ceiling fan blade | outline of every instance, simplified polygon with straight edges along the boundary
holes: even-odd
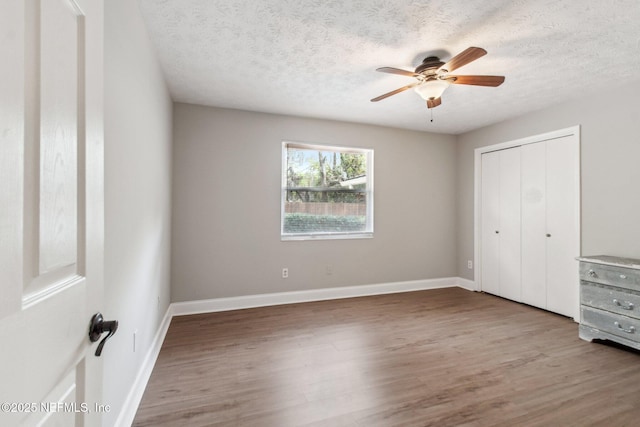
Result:
[[[406,76],[413,77],[418,76],[414,72],[400,69],[391,67],[383,67],[376,69],[377,70],[375,71]]]
[[[439,98],[432,99],[428,99],[426,102],[428,108],[430,109],[438,106],[441,105],[442,102],[441,97],[437,97]]]
[[[450,72],[467,64],[487,54],[486,50],[476,47],[470,47],[455,56],[446,63],[439,68],[439,70],[446,70]]]
[[[400,88],[390,92],[384,94],[375,98],[371,99],[371,102],[376,102],[396,94],[417,86],[421,82],[416,82],[409,85]]]
[[[446,80],[453,84],[460,84],[471,85],[484,86],[495,87],[500,86],[504,82],[505,78],[504,76],[495,76],[473,75],[466,76],[464,75],[447,75]]]

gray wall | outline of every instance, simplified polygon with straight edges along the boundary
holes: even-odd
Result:
[[[640,176],[640,82],[631,83],[607,93],[587,94],[581,98],[520,117],[458,136],[457,149],[457,207],[458,251],[457,276],[473,279],[473,271],[466,268],[467,260],[473,260],[474,242],[473,228],[474,154],[475,148],[530,136],[577,125],[581,125],[581,175],[582,255],[608,254],[629,257],[640,258],[640,197],[638,192]]]
[[[172,243],[172,302],[311,289],[447,277],[456,276],[455,215],[456,137],[365,125],[239,111],[182,104],[174,104],[174,163]],[[375,235],[374,239],[317,241],[280,241],[281,144],[283,140],[374,148],[375,152],[375,203],[374,207]],[[289,267],[289,279],[281,279],[282,267]],[[332,275],[326,274],[326,265],[331,265]]]
[[[112,410],[104,415],[104,425],[113,425],[120,411],[169,304],[171,131],[172,104],[159,67],[138,10],[137,3],[126,0],[109,0],[105,5],[105,252],[105,293],[106,303],[102,313],[109,319],[119,319],[119,331],[107,344],[104,351],[104,404],[111,405]],[[133,352],[133,330],[137,330],[137,351]]]

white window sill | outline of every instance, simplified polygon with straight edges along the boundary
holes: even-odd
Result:
[[[333,240],[356,239],[368,239],[373,238],[373,232],[364,232],[360,233],[331,233],[313,234],[281,235],[281,241],[296,241],[319,240]]]

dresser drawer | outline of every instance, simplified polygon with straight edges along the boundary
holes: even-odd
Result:
[[[640,341],[640,320],[585,306],[581,306],[582,324],[637,342]]]
[[[580,262],[580,279],[586,281],[626,288],[640,291],[640,270],[633,269],[586,262]]]
[[[581,281],[581,290],[580,294],[581,304],[635,318],[640,318],[640,292],[627,290]]]

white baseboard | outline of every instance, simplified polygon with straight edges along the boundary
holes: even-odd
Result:
[[[455,277],[445,278],[420,280],[388,283],[307,290],[222,298],[172,303],[173,316],[225,311],[286,304],[348,298],[375,295],[434,289],[460,286],[460,280],[466,280]]]
[[[443,278],[354,286],[330,288],[254,295],[181,302],[170,304],[135,380],[125,401],[125,405],[118,416],[115,426],[120,427],[130,427],[134,419],[173,316],[225,311],[249,308],[317,301],[406,292],[453,287],[459,287],[472,291],[476,291],[475,282],[467,279],[456,277]]]
[[[167,310],[159,327],[137,375],[124,403],[124,405],[115,423],[115,427],[130,427],[133,422],[140,403],[159,354],[171,321],[172,317],[171,304]]]
[[[478,291],[475,281],[463,278],[458,277],[457,280],[457,286],[470,291]]]

